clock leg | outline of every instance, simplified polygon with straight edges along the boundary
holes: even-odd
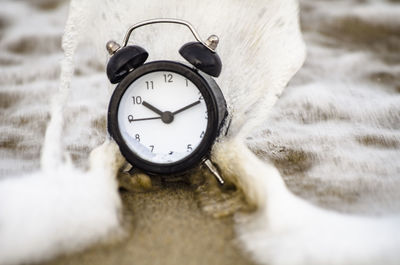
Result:
[[[214,165],[209,159],[205,159],[203,162],[210,171],[214,176],[216,178],[220,185],[224,185],[225,182],[219,173],[217,169]]]
[[[121,172],[119,173],[118,178],[119,188],[122,188],[129,191],[147,191],[152,189],[153,187],[152,181],[150,177],[146,174],[138,171],[134,168],[133,167],[127,172]]]

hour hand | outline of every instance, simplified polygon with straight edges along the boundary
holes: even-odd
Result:
[[[152,105],[150,104],[145,101],[144,102],[143,100],[142,105],[156,113],[160,115],[161,117],[163,114],[164,113]]]

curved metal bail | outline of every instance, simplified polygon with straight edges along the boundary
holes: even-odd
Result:
[[[206,41],[206,42],[202,40],[197,32],[192,25],[188,22],[184,20],[168,18],[160,18],[156,19],[146,20],[135,24],[129,28],[125,36],[123,43],[123,47],[127,46],[129,39],[131,35],[134,30],[143,26],[154,24],[163,23],[178,24],[186,26],[191,32],[195,38],[195,39],[201,43],[210,50],[210,51],[215,52],[218,42],[212,41]],[[209,38],[210,40],[210,37],[216,37],[215,35],[211,35]]]

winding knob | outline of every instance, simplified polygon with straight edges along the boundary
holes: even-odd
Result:
[[[110,55],[112,55],[121,48],[120,44],[119,44],[116,42],[112,40],[111,40],[107,42],[106,47],[107,50]]]
[[[209,49],[210,48],[213,51],[215,51],[217,47],[218,46],[219,40],[218,36],[214,35],[210,35],[212,36],[209,36],[205,42],[205,43]]]

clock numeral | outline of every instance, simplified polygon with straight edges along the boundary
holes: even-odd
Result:
[[[200,133],[200,138],[203,138],[205,133],[203,130],[201,134]]]
[[[147,90],[152,89],[154,89],[154,85],[153,81],[145,81],[147,89]]]
[[[191,144],[188,144],[187,147],[187,152],[191,152],[193,149]]]
[[[133,122],[134,120],[134,119],[133,115],[128,115],[128,119],[129,123]]]
[[[151,151],[152,153],[154,149],[154,145],[150,145],[149,147],[150,147]]]
[[[206,110],[205,115],[205,119],[208,120],[208,114]]]
[[[137,97],[133,96],[132,98],[133,100],[133,104],[142,104],[142,98],[139,96],[135,96]]]
[[[173,75],[171,74],[164,74],[164,81],[167,83],[172,83],[173,82],[172,78],[173,80]]]
[[[135,134],[135,138],[139,143],[140,141],[140,135],[139,134]]]
[[[188,79],[185,79],[186,85],[187,88],[188,86],[189,82],[188,84]]]
[[[173,151],[171,151],[170,150],[169,155],[172,155],[173,153]]]

